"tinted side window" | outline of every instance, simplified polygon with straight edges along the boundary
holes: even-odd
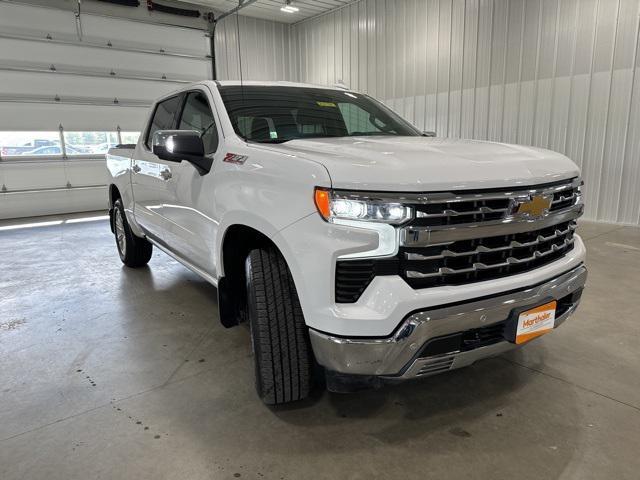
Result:
[[[218,135],[213,114],[205,95],[201,92],[192,92],[188,94],[182,114],[178,129],[181,130],[194,130],[200,133],[202,136],[206,154],[210,154],[216,151],[218,144]]]
[[[164,130],[171,129],[173,126],[174,119],[181,103],[181,96],[176,96],[163,101],[158,104],[151,123],[146,141],[146,146],[151,149],[151,140],[155,132],[159,130]]]

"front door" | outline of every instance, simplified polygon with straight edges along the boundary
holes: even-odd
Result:
[[[217,231],[214,209],[214,196],[211,179],[212,172],[202,173],[187,161],[183,161],[172,169],[172,200],[163,204],[162,213],[171,227],[171,249],[194,266],[210,275],[215,276],[214,259],[215,240]],[[217,123],[205,90],[198,89],[187,93],[183,108],[177,123],[177,130],[190,130],[199,132],[203,140],[206,155],[217,157],[219,138]]]
[[[132,181],[134,196],[134,213],[137,223],[149,234],[164,243],[169,243],[168,233],[170,228],[162,212],[164,205],[172,202],[175,190],[174,170],[180,164],[160,159],[152,152],[152,138],[154,133],[159,130],[169,130],[174,128],[182,105],[183,95],[178,95],[159,102],[156,107],[144,140],[136,150],[132,167]]]

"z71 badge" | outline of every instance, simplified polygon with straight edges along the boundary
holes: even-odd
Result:
[[[227,153],[224,158],[223,161],[229,163],[235,164],[242,165],[245,163],[248,158],[248,156],[231,153]]]

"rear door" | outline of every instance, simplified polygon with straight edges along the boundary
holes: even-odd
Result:
[[[215,217],[213,184],[212,179],[213,171],[202,174],[189,162],[183,161],[173,167],[173,182],[172,201],[165,204],[163,214],[170,224],[172,241],[171,248],[180,256],[199,269],[210,275],[215,276],[214,261],[214,253],[217,224]],[[220,150],[219,146],[220,135],[217,116],[212,106],[213,102],[204,88],[199,88],[187,92],[182,110],[177,122],[177,129],[197,131],[202,137],[205,149],[205,154],[214,158],[214,163],[219,160]]]
[[[132,183],[134,194],[134,214],[137,222],[147,233],[164,243],[168,243],[169,226],[162,212],[166,204],[172,202],[175,189],[175,180],[173,180],[173,171],[178,163],[159,159],[152,151],[152,138],[155,131],[162,130],[169,130],[174,129],[183,103],[184,95],[179,94],[163,100],[157,104],[145,134],[144,140],[137,149],[132,168]]]

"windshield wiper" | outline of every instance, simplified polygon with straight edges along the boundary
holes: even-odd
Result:
[[[278,144],[287,142],[294,139],[295,138],[280,138],[278,139],[273,139],[253,140],[247,140],[249,141],[258,143],[273,144]]]
[[[353,133],[349,134],[350,137],[361,136],[399,136],[398,134],[389,132],[352,132]]]

